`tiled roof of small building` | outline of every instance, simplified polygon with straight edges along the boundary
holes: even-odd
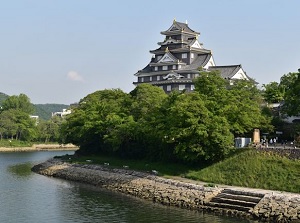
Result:
[[[230,79],[240,70],[241,66],[242,65],[229,65],[225,66],[211,66],[207,69],[210,71],[217,70],[219,70],[221,75],[224,79]]]

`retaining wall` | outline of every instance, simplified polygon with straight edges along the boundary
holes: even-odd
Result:
[[[255,207],[248,212],[243,212],[210,207],[208,204],[211,199],[223,191],[225,187],[207,187],[200,185],[162,178],[148,173],[139,172],[126,169],[116,169],[98,165],[71,164],[62,162],[58,159],[52,159],[35,166],[31,170],[40,174],[86,183],[131,195],[163,204],[168,205],[197,210],[201,210],[212,211],[225,214],[235,215],[243,217],[259,219],[264,221],[275,222],[300,222],[300,194],[281,193],[269,191]],[[241,190],[247,191],[247,187]]]

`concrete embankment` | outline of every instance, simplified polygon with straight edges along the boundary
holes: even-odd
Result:
[[[117,169],[99,165],[85,164],[72,164],[64,162],[58,159],[52,159],[31,168],[33,171],[44,175],[56,177],[74,181],[86,183],[131,195],[163,204],[196,210],[212,211],[220,214],[233,215],[255,219],[268,222],[300,222],[300,194],[283,193],[272,191],[224,186],[214,187],[208,187],[200,183],[200,184],[162,178],[148,173],[134,171],[127,169]]]
[[[17,152],[34,151],[39,151],[56,150],[74,150],[74,151],[79,149],[78,147],[73,145],[74,144],[63,144],[65,145],[59,144],[35,144],[30,147],[0,147],[0,152]]]

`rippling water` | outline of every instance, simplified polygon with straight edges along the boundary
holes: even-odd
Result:
[[[185,222],[216,223],[221,222],[232,223],[237,222],[241,223],[254,221],[243,220],[234,218],[217,216],[210,214],[164,206],[125,195],[108,191],[91,186],[43,176],[31,172],[30,169],[33,165],[43,161],[56,155],[62,155],[67,153],[72,154],[73,152],[44,151],[42,152],[0,153],[0,222],[20,222],[24,223],[45,222],[55,223],[66,222],[106,222],[147,222]]]

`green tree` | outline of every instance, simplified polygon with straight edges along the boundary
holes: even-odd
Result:
[[[226,156],[230,150],[233,140],[233,136],[229,130],[229,126],[225,118],[216,115],[209,111],[200,94],[196,93],[183,94],[173,93],[168,98],[157,114],[156,122],[154,126],[158,141],[160,140],[167,145],[168,152],[173,152],[179,160],[182,160],[187,162],[210,161],[220,160]],[[173,147],[173,151],[169,149]]]
[[[2,102],[2,110],[16,109],[26,113],[28,114],[32,114],[34,110],[34,107],[30,101],[30,99],[24,94],[20,94],[19,96],[15,96],[17,95],[10,96]]]
[[[205,101],[206,105],[210,112],[217,116],[221,116],[225,118],[229,124],[231,132],[236,136],[241,136],[251,132],[255,128],[262,128],[271,129],[270,118],[266,116],[262,112],[262,108],[261,106],[262,100],[260,92],[252,81],[240,80],[236,80],[230,83],[229,81],[223,79],[217,70],[212,72],[200,72],[200,76],[195,81],[195,90],[200,94],[201,98]]]
[[[129,111],[130,99],[129,95],[118,89],[111,90],[107,90],[97,91],[87,96],[80,101],[78,107],[74,109],[72,113],[66,117],[66,121],[62,123],[61,133],[63,137],[62,138],[62,143],[72,143],[80,147],[80,152],[85,153],[93,153],[116,150],[116,149],[109,140],[111,132],[113,132],[116,126],[127,120],[128,113]]]
[[[298,116],[300,113],[300,93],[299,95],[300,89],[300,68],[297,73],[289,73],[288,75],[284,75],[281,79],[281,81],[280,85],[283,86],[284,90],[284,102],[282,110],[283,113],[288,115],[289,116]]]
[[[276,82],[270,82],[269,84],[265,84],[263,85],[264,89],[263,94],[264,100],[269,103],[278,103],[282,101],[284,96],[284,90],[283,86]]]
[[[0,113],[0,125],[4,135],[8,138],[19,140],[21,140],[30,141],[36,137],[36,133],[35,120],[31,119],[29,115],[24,112],[21,111],[16,109],[10,109],[4,111]]]
[[[41,141],[44,141],[45,143],[50,142],[58,142],[60,139],[60,127],[63,120],[62,118],[55,116],[53,116],[50,120],[44,121],[46,120],[40,120],[37,126],[38,135],[38,139]]]

